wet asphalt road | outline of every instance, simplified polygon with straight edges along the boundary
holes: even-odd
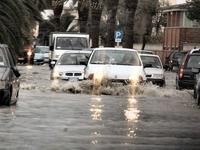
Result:
[[[45,67],[35,66],[39,68],[35,68],[28,69],[24,67],[20,67],[23,76],[29,76],[23,82],[23,87],[28,86],[20,90],[20,95],[19,100],[16,106],[0,108],[0,150],[79,150],[134,150],[174,150],[185,150],[200,149],[200,109],[196,106],[192,97],[189,93],[192,91],[185,91],[179,92],[175,90],[171,83],[166,89],[154,88],[150,87],[144,95],[130,96],[107,96],[103,95],[99,96],[83,94],[69,94],[62,92],[55,92],[48,89],[48,79],[49,71]],[[171,76],[166,78],[171,82]]]

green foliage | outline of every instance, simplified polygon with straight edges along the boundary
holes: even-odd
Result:
[[[200,14],[199,16],[200,12],[200,0],[191,0],[191,2],[187,2],[188,6],[188,18],[192,20],[197,20],[199,23],[200,19]]]
[[[0,43],[4,43],[9,45],[12,49],[19,53],[20,49],[27,43],[31,42],[32,38],[32,30],[35,25],[36,21],[40,21],[41,19],[40,10],[37,5],[40,0],[1,0],[0,3],[0,27],[1,25],[0,32]]]

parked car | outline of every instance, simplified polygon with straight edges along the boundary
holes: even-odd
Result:
[[[173,71],[176,69],[174,68],[179,68],[179,67],[182,63],[185,56],[188,52],[186,51],[173,51],[168,55],[170,56],[166,57],[165,63],[164,67],[166,70]]]
[[[192,73],[192,68],[200,68],[200,51],[195,51],[195,53],[190,52],[190,53],[187,54],[184,61],[180,67],[177,73],[176,78],[176,89],[192,89],[194,88],[195,78],[193,71]]]
[[[0,84],[0,105],[10,105],[16,103],[18,99],[20,85],[19,78],[20,74],[17,68],[16,67],[16,62],[15,57],[12,52],[12,51],[9,50],[7,45],[0,44],[0,79],[1,77]]]
[[[49,61],[49,46],[36,46],[34,52],[34,64],[39,64],[48,63]]]
[[[193,97],[195,98],[197,105],[200,105],[200,68],[192,68],[192,72],[194,73],[195,79],[194,88],[194,92]]]
[[[165,84],[165,78],[163,66],[159,56],[158,55],[144,54],[140,54],[141,59],[143,64],[146,75],[147,81],[149,81],[160,86],[164,86]]]
[[[146,81],[146,78],[142,63],[140,58],[136,50],[131,49],[119,48],[108,48],[104,47],[106,48],[95,48],[92,53],[88,62],[87,66],[85,70],[85,78],[88,79],[101,82],[101,81],[105,79],[114,82],[121,82],[127,84],[133,82],[142,82]]]
[[[84,70],[86,66],[88,60],[91,53],[91,51],[76,51],[72,52],[66,52],[63,54],[61,56],[57,62],[56,63],[52,71],[51,75],[51,79],[55,79],[70,80],[83,80],[84,78]]]

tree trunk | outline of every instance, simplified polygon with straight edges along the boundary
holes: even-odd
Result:
[[[119,0],[107,0],[107,8],[108,12],[107,16],[108,14],[107,24],[106,31],[106,35],[105,46],[110,47],[114,47],[115,45],[114,33],[116,25],[116,15],[118,6]]]
[[[124,32],[123,47],[126,48],[133,48],[133,39],[134,35],[133,31],[134,27],[134,19],[135,13],[137,6],[138,0],[125,0],[126,14],[125,12],[126,17],[125,26]]]
[[[102,4],[101,0],[90,0],[90,4],[91,16],[91,22],[90,26],[91,24],[89,31],[90,29],[90,36],[92,40],[92,47],[98,47],[99,45],[99,38],[100,28],[100,24],[101,16],[103,8],[103,2]]]
[[[89,0],[79,0],[78,3],[78,7],[79,21],[80,30],[81,34],[83,31],[84,33],[87,32],[87,24],[89,13]]]
[[[60,23],[61,25],[60,19],[63,8],[63,1],[62,0],[58,0],[58,2],[57,0],[53,9],[54,14],[54,18],[56,26],[56,31],[60,31]]]

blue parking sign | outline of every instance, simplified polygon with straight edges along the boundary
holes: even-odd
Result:
[[[115,42],[121,42],[123,37],[123,32],[121,31],[115,31],[115,37],[114,35],[115,39]]]

